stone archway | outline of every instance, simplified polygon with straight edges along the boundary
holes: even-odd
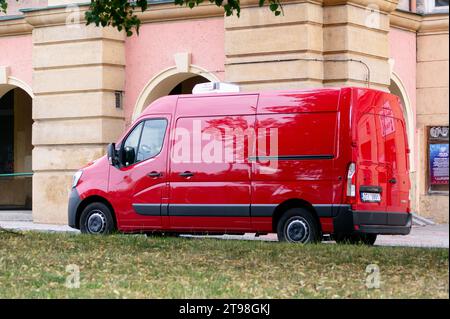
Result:
[[[209,82],[218,82],[220,81],[218,77],[204,69],[194,65],[189,65],[184,72],[180,72],[180,68],[176,66],[167,69],[154,76],[146,85],[140,94],[135,105],[132,120],[135,120],[150,103],[163,96],[168,95],[181,84],[184,83],[185,87],[192,87],[195,83]],[[191,93],[182,91],[179,93]]]
[[[410,171],[415,173],[416,169],[416,165],[414,156],[416,147],[415,136],[415,118],[411,103],[407,92],[405,87],[403,83],[396,73],[392,73],[389,89],[391,93],[399,97],[403,107],[403,112],[406,124],[406,128],[408,141],[410,152]]]
[[[416,160],[416,152],[415,121],[415,115],[406,89],[403,83],[398,75],[393,72],[391,76],[391,81],[389,89],[391,93],[399,97],[402,104],[404,116],[406,124],[407,137],[410,151],[409,157],[410,169],[411,191],[410,193],[411,207],[412,211],[417,211],[418,204],[417,203],[418,194],[417,193],[418,187],[417,183],[416,168],[417,165]]]
[[[27,210],[31,210],[32,206],[32,127],[33,122],[32,117],[32,102],[33,94],[30,87],[22,81],[12,77],[8,77],[8,82],[0,85],[0,190],[0,210],[9,210],[14,209]]]

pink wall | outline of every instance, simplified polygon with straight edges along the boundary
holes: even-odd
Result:
[[[402,81],[406,89],[415,115],[416,109],[416,35],[415,33],[393,28],[391,28],[389,34],[390,56],[394,61],[394,71]]]
[[[210,18],[212,19],[192,20],[143,24],[140,29],[140,35],[126,39],[126,72],[124,105],[126,121],[129,125],[136,101],[140,93],[151,78],[167,68],[175,66],[174,53],[191,52],[191,63],[210,71],[224,70],[224,23],[223,18]],[[223,78],[224,72],[216,73],[219,78]]]
[[[415,128],[413,140],[415,146],[410,145],[410,147],[413,151],[413,158],[410,163],[416,165],[411,165],[412,170],[417,170],[418,156],[418,152],[416,151],[418,143],[418,138],[416,124],[416,70],[417,66],[416,59],[416,33],[393,28],[391,28],[389,33],[390,55],[393,60],[394,58],[394,71],[401,80],[407,92],[411,105],[413,116],[413,127]]]
[[[0,37],[0,66],[10,66],[10,75],[19,79],[27,83],[31,88],[32,84],[32,43],[31,34],[29,35],[5,37]]]

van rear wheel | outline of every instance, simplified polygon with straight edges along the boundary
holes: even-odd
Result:
[[[338,234],[333,236],[333,239],[339,244],[360,244],[372,246],[375,242],[377,238],[377,234],[366,234],[362,233],[364,234]]]
[[[319,225],[313,215],[308,210],[301,208],[293,208],[286,211],[279,220],[277,226],[277,230],[278,240],[294,243],[304,243],[302,244],[318,242],[321,237]]]
[[[102,235],[111,233],[115,230],[115,226],[111,211],[105,204],[99,202],[95,202],[88,205],[83,211],[80,218],[80,232],[88,234],[97,234]]]

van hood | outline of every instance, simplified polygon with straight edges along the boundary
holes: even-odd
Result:
[[[91,161],[82,167],[81,169],[85,169],[97,163],[99,163],[105,161],[106,161],[106,155],[105,155],[101,157],[92,161]]]

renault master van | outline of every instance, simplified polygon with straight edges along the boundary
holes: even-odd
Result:
[[[116,143],[110,144],[106,155],[82,168],[74,176],[68,211],[69,226],[91,234],[106,234],[115,230],[128,233],[142,232],[222,234],[277,233],[279,240],[297,243],[307,243],[321,240],[323,235],[329,235],[337,241],[374,243],[378,234],[408,235],[412,224],[409,196],[410,187],[407,138],[401,104],[395,95],[371,89],[346,87],[252,93],[216,93],[170,96],[163,97],[150,104]]]

